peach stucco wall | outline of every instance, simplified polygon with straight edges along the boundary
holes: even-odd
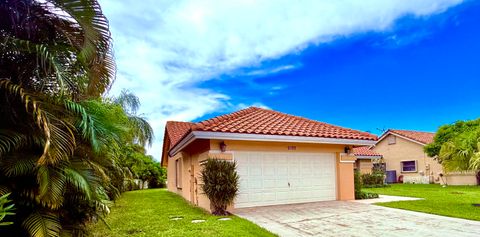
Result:
[[[167,178],[168,182],[167,188],[171,191],[177,193],[193,204],[210,211],[210,203],[207,197],[201,191],[200,171],[201,167],[200,162],[208,158],[227,159],[232,159],[236,151],[275,151],[307,153],[309,152],[316,153],[335,153],[337,158],[337,200],[349,200],[354,199],[353,172],[355,157],[340,157],[340,153],[344,151],[344,145],[313,144],[303,143],[267,142],[241,141],[224,141],[227,146],[227,152],[221,153],[219,148],[220,140],[210,140],[209,146],[210,150],[195,154],[190,154],[183,152],[169,158]],[[182,188],[178,189],[175,184],[175,159],[182,159]],[[295,150],[288,150],[294,145]],[[192,168],[193,164],[193,176],[191,176]]]
[[[337,184],[338,188],[337,193],[337,200],[355,200],[354,189],[354,166],[356,158],[353,156],[344,156],[337,152]]]
[[[373,150],[383,155],[383,158],[386,163],[386,170],[396,170],[397,176],[397,180],[399,175],[410,176],[421,176],[421,172],[430,177],[431,182],[439,183],[441,181],[438,173],[443,173],[442,166],[437,161],[425,154],[423,150],[424,146],[420,144],[407,140],[397,136],[395,144],[388,144],[389,137],[394,135],[390,134],[374,146]],[[401,172],[401,161],[408,161],[413,160],[417,161],[417,172]]]
[[[358,169],[361,174],[372,173],[373,163],[371,159],[357,159],[356,163],[355,164],[356,168]]]

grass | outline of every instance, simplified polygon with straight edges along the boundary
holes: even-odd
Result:
[[[388,187],[378,188],[369,188],[361,189],[364,191],[387,195],[403,196],[423,198],[426,200],[392,202],[386,203],[378,203],[377,205],[421,212],[435,214],[445,216],[461,218],[480,221],[480,207],[474,207],[472,203],[480,203],[480,186],[450,186],[444,187],[434,184],[394,184]]]
[[[106,220],[111,229],[101,222],[95,224],[91,224],[89,227],[93,236],[102,237],[143,236],[241,236],[275,236],[275,235],[256,225],[244,219],[234,216],[229,216],[233,220],[223,221],[219,221],[219,217],[211,215],[199,208],[193,206],[186,202],[183,198],[164,189],[151,189],[149,190],[134,191],[124,193],[121,198],[117,200]],[[191,223],[192,220],[199,220],[197,219],[207,220],[202,223]],[[180,220],[170,220],[174,217],[184,217]]]

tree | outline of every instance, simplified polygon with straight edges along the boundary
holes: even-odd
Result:
[[[480,170],[480,119],[468,121],[459,121],[453,124],[445,125],[441,126],[434,137],[434,142],[425,146],[425,152],[432,157],[436,157],[447,171]]]
[[[123,146],[122,154],[119,160],[119,164],[127,169],[133,175],[126,179],[127,183],[133,183],[133,179],[139,179],[143,181],[147,181],[149,185],[149,188],[165,187],[166,176],[166,172],[165,168],[161,167],[161,164],[157,161],[150,155],[146,155],[144,147],[137,144],[131,144],[129,145]],[[131,187],[126,187],[127,189],[131,189]]]
[[[209,199],[211,204],[213,214],[218,215],[229,215],[226,210],[228,205],[232,204],[238,192],[239,184],[239,177],[236,171],[236,164],[233,162],[215,159],[209,159],[204,163],[202,164],[201,179],[202,181],[201,188]]]
[[[11,193],[10,197],[16,208],[13,224],[0,229],[0,236],[51,236],[70,235],[75,236],[85,234],[85,222],[102,219],[109,211],[108,203],[122,191],[111,180],[116,177],[125,177],[129,174],[118,162],[120,151],[125,142],[144,144],[151,142],[154,133],[145,120],[129,113],[129,108],[118,101],[101,97],[110,87],[115,77],[115,70],[108,22],[96,0],[5,0],[0,2],[0,102],[0,195]]]
[[[145,146],[152,144],[154,138],[153,129],[145,118],[137,114],[138,109],[140,106],[140,102],[137,96],[127,90],[123,90],[119,96],[110,98],[105,100],[122,108],[123,112],[127,115],[127,120],[125,122],[131,130],[127,135],[121,138],[121,146],[113,152],[117,158],[116,159],[117,165],[121,167],[125,174],[121,179],[117,180],[118,185],[117,187],[123,191],[132,189],[125,184],[132,184],[135,179],[140,179],[144,181],[148,181],[151,187],[156,187],[163,186],[166,181],[162,178],[165,176],[165,172],[158,162],[155,162],[152,156],[146,155]]]

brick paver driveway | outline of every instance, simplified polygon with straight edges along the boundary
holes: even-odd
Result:
[[[371,205],[362,203],[337,201],[262,207],[236,209],[234,213],[255,223],[281,236],[399,236],[403,237],[422,236],[442,236],[455,237],[480,236],[480,222],[446,217]]]

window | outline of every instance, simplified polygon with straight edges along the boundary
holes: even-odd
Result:
[[[388,143],[389,145],[396,144],[396,136],[392,135],[391,134],[388,138]]]
[[[401,171],[404,172],[417,172],[417,161],[402,161],[401,164]]]
[[[177,188],[181,188],[181,180],[182,182],[181,177],[182,175],[181,170],[181,166],[180,159],[176,159],[178,160],[175,160],[175,178],[176,186]]]

